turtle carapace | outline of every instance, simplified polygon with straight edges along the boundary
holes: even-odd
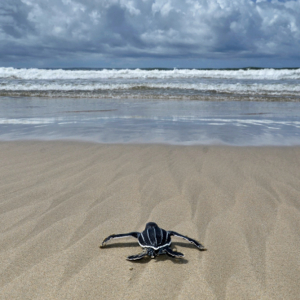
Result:
[[[186,236],[180,234],[174,231],[167,231],[161,228],[154,222],[147,223],[144,232],[133,232],[121,234],[115,234],[111,235],[104,239],[101,247],[105,246],[107,242],[112,239],[128,237],[132,236],[138,239],[139,245],[143,248],[143,252],[136,255],[128,256],[127,259],[130,260],[137,260],[141,259],[146,256],[153,258],[160,255],[165,254],[175,258],[181,258],[185,256],[182,253],[173,251],[170,247],[171,245],[171,236],[175,236],[180,237],[188,241],[197,247],[201,251],[206,251],[205,247],[197,241],[193,239]]]

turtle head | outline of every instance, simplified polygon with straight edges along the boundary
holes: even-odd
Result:
[[[154,222],[148,222],[145,227],[145,230],[152,228],[158,228],[158,225]]]

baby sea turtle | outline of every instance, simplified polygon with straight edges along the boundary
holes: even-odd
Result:
[[[126,260],[137,260],[141,259],[147,255],[153,258],[162,254],[166,254],[172,257],[179,258],[185,257],[182,253],[173,251],[170,247],[171,243],[171,236],[175,236],[180,237],[188,241],[193,244],[201,251],[207,250],[197,241],[193,239],[186,236],[180,234],[174,231],[167,231],[161,228],[154,222],[147,223],[144,231],[140,233],[141,232],[133,232],[121,234],[114,234],[109,236],[103,240],[101,247],[105,246],[107,242],[113,239],[127,237],[131,236],[137,238],[139,245],[143,248],[143,252],[136,255],[128,256]]]

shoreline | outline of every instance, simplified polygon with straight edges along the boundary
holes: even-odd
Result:
[[[34,138],[31,137],[23,139],[18,138],[16,139],[0,139],[0,144],[9,143],[22,143],[26,144],[37,143],[55,144],[56,143],[67,144],[69,143],[86,145],[111,146],[129,146],[144,147],[148,146],[177,147],[192,147],[199,148],[203,147],[222,148],[258,148],[256,149],[265,148],[300,148],[300,143],[270,144],[233,144],[217,141],[213,142],[213,141],[207,143],[205,142],[202,143],[188,142],[185,143],[181,142],[176,143],[164,141],[166,142],[159,141],[155,142],[140,142],[136,141],[122,142],[107,142],[99,141],[91,139],[73,138],[58,138],[48,139]]]
[[[17,101],[0,101],[0,116],[1,140],[71,140],[87,142],[95,142],[111,144],[144,144],[194,145],[265,146],[300,146],[299,122],[300,108],[299,103],[271,103],[267,102],[255,103],[245,101],[237,102],[228,101],[224,102],[186,101],[110,100],[80,99],[65,99],[61,101],[57,99],[29,98],[22,98]],[[80,115],[77,111],[83,111]]]
[[[188,299],[192,298],[221,299],[296,299],[300,293],[299,281],[300,213],[300,146],[192,146],[149,144],[103,144],[73,141],[8,141],[0,144],[0,299],[138,299],[142,298],[161,299]],[[165,256],[133,263],[126,260],[126,256],[140,253],[141,249],[134,238],[113,241],[104,249],[99,248],[103,239],[110,234],[143,230],[147,221],[153,221],[166,230],[173,230],[199,240],[209,251],[201,252],[182,239],[172,238],[173,246],[186,255],[183,260],[174,260]]]

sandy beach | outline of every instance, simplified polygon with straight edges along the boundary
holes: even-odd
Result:
[[[240,147],[141,145],[112,145],[72,142],[0,142],[0,299],[300,299],[300,147]],[[184,259],[172,259],[166,256],[134,262],[127,261],[126,257],[142,251],[134,238],[115,240],[103,248],[99,248],[103,239],[110,234],[144,230],[145,223],[153,221],[166,230],[174,230],[199,240],[208,250],[202,253],[192,245],[179,238],[173,238],[173,247],[185,254]]]

